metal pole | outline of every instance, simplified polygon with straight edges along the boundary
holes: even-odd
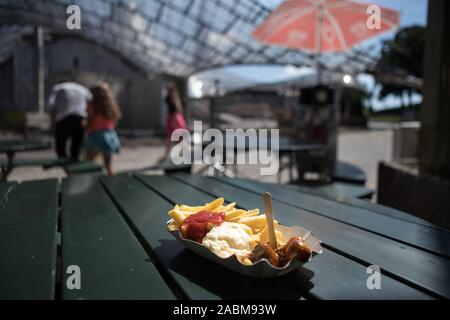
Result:
[[[44,40],[44,28],[41,26],[37,26],[35,31],[36,33],[36,38],[37,70],[37,101],[38,113],[43,115],[44,111],[44,94],[45,86],[44,88],[45,82],[45,63]]]
[[[322,79],[322,72],[320,62],[320,56],[321,58],[323,48],[322,47],[323,26],[323,20],[324,20],[323,16],[324,12],[324,0],[321,0],[319,5],[318,6],[318,16],[319,14],[318,26],[317,30],[318,34],[316,36],[316,41],[318,41],[318,45],[317,46],[318,50],[317,61],[317,69],[318,83],[320,86]]]

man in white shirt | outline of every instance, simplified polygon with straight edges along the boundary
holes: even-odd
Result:
[[[73,82],[64,82],[53,87],[49,100],[50,110],[51,117],[55,124],[55,142],[56,152],[59,158],[67,158],[66,151],[66,143],[69,138],[71,141],[70,158],[74,161],[78,161],[84,134],[83,121],[87,115],[87,105],[92,98],[92,94],[88,89],[81,85]]]

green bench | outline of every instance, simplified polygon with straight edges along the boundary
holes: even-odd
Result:
[[[383,278],[384,284],[389,275],[394,275],[392,279],[397,279],[411,288],[417,286],[424,291],[432,290],[436,296],[450,298],[450,288],[447,284],[448,275],[444,270],[450,270],[450,232],[433,227],[429,227],[392,218],[372,212],[365,211],[334,201],[330,201],[321,197],[315,197],[297,192],[293,192],[281,186],[276,186],[271,189],[254,185],[244,187],[233,179],[215,179],[191,175],[173,176],[178,181],[215,197],[223,197],[227,201],[235,201],[242,207],[248,209],[257,207],[261,208],[261,192],[272,192],[274,212],[279,222],[285,225],[300,225],[312,231],[322,240],[327,251],[332,251],[360,262],[367,266],[376,263],[384,273]],[[186,191],[175,191],[173,187],[169,190],[163,191],[153,183],[153,187],[163,194],[172,194],[178,199],[187,195]],[[318,258],[306,267],[311,269],[319,264]],[[321,274],[317,280],[316,287],[324,276]],[[331,275],[336,276],[337,270],[330,271]],[[342,284],[336,279],[335,284]],[[372,291],[385,291],[385,285],[382,290]],[[196,199],[191,194],[190,199]],[[354,290],[358,289],[355,284]]]
[[[209,178],[183,174],[166,176],[122,175],[117,176],[75,175],[64,179],[61,186],[56,180],[0,184],[0,197],[4,198],[0,206],[0,299],[270,299],[420,299],[449,298],[448,275],[450,264],[450,232],[378,214],[346,203],[280,186],[261,183],[251,183],[242,179]],[[256,279],[238,274],[192,253],[166,231],[167,211],[178,203],[196,205],[208,202],[220,196],[228,202],[236,201],[239,207],[247,209],[262,208],[261,191],[271,191],[276,219],[283,225],[300,225],[314,232],[323,242],[324,252],[302,268],[288,275],[269,279]],[[382,290],[368,290],[366,284],[368,277],[367,266],[377,264],[382,271]],[[80,271],[80,289],[69,287],[78,267]]]
[[[178,164],[180,165],[173,163],[170,159],[165,161],[164,161],[161,166],[162,170],[163,169],[166,175],[167,174],[186,173],[191,173],[192,167],[192,165],[188,164]]]
[[[304,289],[298,293],[308,299],[382,299],[388,297],[404,297],[426,299],[428,296],[388,276],[383,275],[383,290],[367,290],[365,284],[367,279],[366,266],[351,258],[351,248],[347,247],[344,251],[335,250],[336,247],[343,248],[352,235],[373,238],[373,234],[344,224],[334,223],[332,219],[325,219],[311,214],[307,218],[303,210],[274,201],[274,210],[277,218],[283,225],[302,225],[315,232],[317,236],[325,242],[323,254],[314,259],[302,269],[295,273],[288,276],[279,278],[275,283],[264,283],[268,279],[259,279],[258,289],[248,292],[245,285],[239,286],[232,295],[237,299],[247,294],[247,298],[257,299],[264,296],[268,299],[290,299],[288,288]],[[242,208],[249,209],[258,208],[262,209],[261,193],[259,191],[249,192],[233,186],[228,186],[209,178],[192,175],[181,175],[169,177],[147,176],[139,176],[138,179],[144,182],[147,187],[161,194],[173,203],[183,203],[193,205],[210,201],[218,197],[224,197],[226,202],[235,201]],[[224,272],[225,281],[218,279],[210,279],[204,283],[211,283],[215,281],[221,285],[227,286],[230,273]],[[368,246],[369,250],[381,246],[382,241],[371,244],[371,240],[366,240],[363,246]],[[263,292],[263,285],[273,286],[272,294]],[[286,289],[279,291],[274,285],[281,285]],[[211,268],[210,264],[204,263],[206,269]],[[382,263],[387,261],[377,260],[374,256],[375,261]],[[210,286],[216,290],[218,286]],[[221,297],[229,298],[229,294]],[[308,279],[313,282],[308,284]],[[193,275],[187,272],[189,276]]]
[[[174,295],[155,267],[151,257],[145,251],[96,177],[85,175],[63,179],[61,190],[61,199],[59,204],[59,184],[57,180],[49,180],[20,183],[0,183],[0,197],[7,195],[7,200],[0,205],[0,300],[21,299],[173,299]],[[80,290],[67,285],[73,272],[73,266],[80,267]],[[58,228],[58,211],[61,204],[60,228]],[[61,239],[59,249],[57,242]]]
[[[343,182],[356,184],[364,186],[366,182],[366,176],[363,170],[358,167],[358,166],[348,163],[337,161],[332,175],[333,181]]]
[[[98,174],[103,173],[103,167],[95,162],[88,161],[72,162],[71,160],[61,159],[37,159],[14,159],[13,167],[41,167],[46,170],[58,167],[63,168],[67,175],[90,174]],[[5,170],[8,164],[6,159],[0,159],[0,166],[3,172]]]
[[[52,159],[18,159],[14,158],[11,167],[9,161],[6,159],[0,159],[0,169],[3,180],[6,181],[6,180],[8,176],[14,168],[19,167],[44,167],[42,168],[55,166],[55,162],[58,160]]]
[[[341,183],[334,183],[329,187],[325,186],[316,188],[296,185],[280,185],[241,178],[225,179],[219,177],[215,179],[226,181],[231,184],[245,188],[261,190],[266,189],[270,190],[273,188],[286,190],[285,187],[289,190],[293,190],[297,192],[293,198],[309,195],[326,199],[337,202],[354,209],[356,212],[360,212],[359,209],[363,209],[363,213],[367,211],[410,222],[426,226],[438,227],[422,219],[416,217],[410,214],[365,200],[373,190],[367,188],[358,186],[353,184]],[[292,192],[286,193],[292,196]],[[344,185],[344,189],[340,188]]]
[[[14,188],[17,184],[16,182],[4,182],[0,183],[0,208],[7,199],[9,194]]]
[[[197,299],[284,299],[300,299],[302,295],[292,286],[287,278],[279,279],[260,279],[243,276],[226,270],[222,267],[206,260],[202,259],[187,251],[183,245],[174,239],[166,230],[165,225],[168,218],[167,213],[173,206],[178,194],[180,201],[184,201],[190,194],[179,194],[183,190],[173,189],[171,195],[167,194],[170,202],[164,199],[153,190],[153,186],[165,192],[164,182],[168,183],[172,181],[163,176],[155,177],[141,177],[137,180],[130,176],[119,176],[115,177],[102,177],[101,179],[107,189],[116,200],[118,205],[126,215],[127,219],[135,228],[136,233],[140,239],[148,244],[149,248],[160,262],[163,268],[168,271],[168,277],[173,278],[182,298]],[[190,200],[200,203],[210,201],[211,197],[205,194]],[[222,281],[225,276],[228,281]],[[213,285],[220,282],[220,286]]]
[[[57,212],[58,198],[57,193],[58,183],[55,179],[36,182],[25,182],[18,185],[8,194],[7,201],[3,201],[0,210],[0,299],[53,299],[55,294],[56,257],[57,247]]]
[[[16,167],[22,167],[37,166],[46,167],[55,166],[59,164],[58,160],[56,159],[38,158],[34,158],[36,159],[14,159],[13,162],[13,166]],[[7,164],[7,160],[5,159],[0,159],[0,166],[6,166]]]
[[[88,161],[79,161],[81,162],[69,163],[63,166],[64,169],[68,176],[86,174],[100,174],[104,172],[103,167],[100,165],[94,162]]]
[[[62,210],[61,214],[62,254],[62,270],[63,274],[62,289],[62,299],[172,299],[173,295],[157,271],[152,260],[140,245],[118,210],[98,181],[97,177],[86,175],[64,179],[62,187]],[[70,290],[65,284],[69,275],[65,271],[71,265],[80,266],[82,278],[81,290]]]
[[[366,187],[350,183],[338,182],[331,182],[333,183],[314,185],[288,185],[289,188],[302,192],[312,193],[329,198],[339,199],[348,198],[360,198],[369,199],[374,195],[374,190]]]

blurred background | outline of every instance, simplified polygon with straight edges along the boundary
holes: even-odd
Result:
[[[324,44],[312,50],[298,46],[305,33],[299,32],[307,18],[277,31],[287,33],[288,41],[261,38],[256,30],[269,22],[272,28],[278,27],[275,14],[283,12],[284,6],[305,5],[305,1],[257,0],[56,0],[50,1],[0,0],[0,133],[2,141],[42,141],[50,143],[50,147],[14,155],[14,169],[8,172],[8,180],[22,181],[67,176],[63,167],[41,165],[56,158],[48,101],[54,85],[67,81],[77,82],[89,88],[101,81],[109,82],[123,114],[117,128],[123,149],[113,162],[117,173],[135,171],[158,173],[187,169],[161,166],[157,161],[164,153],[167,117],[165,85],[169,82],[177,84],[189,128],[197,120],[203,121],[205,128],[279,129],[286,149],[280,158],[280,173],[273,176],[261,176],[257,165],[211,168],[205,165],[195,165],[187,170],[200,174],[236,176],[270,182],[304,186],[310,188],[327,188],[341,197],[360,197],[411,213],[448,228],[450,163],[449,95],[448,70],[440,67],[449,63],[449,4],[442,0],[376,0],[371,2],[382,8],[383,32],[364,35],[350,16],[340,16],[330,8],[325,16],[317,15],[308,32],[315,32],[317,26],[323,26]],[[77,5],[80,10],[80,29],[68,30],[67,19],[73,14],[66,11],[69,5]],[[346,46],[335,50],[326,46],[327,37],[337,37],[341,43],[348,42],[352,32],[362,36]],[[9,159],[6,151],[0,157],[4,171]],[[333,1],[319,1],[318,6],[333,5]],[[369,6],[356,1],[355,6]]]

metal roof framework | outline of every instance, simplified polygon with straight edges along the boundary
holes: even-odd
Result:
[[[111,49],[143,69],[150,72],[186,77],[200,71],[230,65],[275,64],[301,66],[316,66],[316,56],[303,51],[262,44],[251,36],[252,31],[265,20],[272,10],[257,0],[79,0],[0,0],[0,25],[41,25],[54,32],[77,35]],[[349,73],[355,73],[365,70],[369,62],[363,58],[355,59],[356,53],[352,51],[347,53],[322,55],[320,63],[325,69]],[[74,4],[81,8],[81,30],[68,30],[66,26],[67,7]],[[12,34],[3,27],[0,32]],[[1,36],[0,43],[3,47],[5,40]],[[9,39],[15,38],[9,35]]]

